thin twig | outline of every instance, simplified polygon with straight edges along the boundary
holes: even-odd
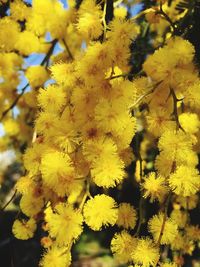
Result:
[[[56,39],[55,39],[51,42],[51,46],[49,50],[46,55],[42,61],[40,65],[42,66],[46,64],[46,66],[48,66],[49,60],[54,50],[55,46],[56,45],[58,40]]]
[[[159,11],[156,11],[156,14],[159,14],[163,16],[166,20],[167,21],[168,21],[173,30],[173,33],[176,33],[177,29],[177,27],[167,14],[165,13],[162,6],[162,2],[160,0],[160,7]]]
[[[66,39],[62,39],[63,42],[67,52],[71,60],[74,60],[74,58],[65,40]]]
[[[8,202],[2,207],[1,208],[0,210],[1,212],[5,210],[9,204],[13,201],[16,196],[17,192],[17,190],[15,190],[14,193]]]
[[[143,208],[144,202],[144,198],[141,196],[139,203],[139,220],[136,232],[134,236],[138,236],[140,233],[141,227],[144,222],[144,215]]]
[[[29,85],[29,83],[27,84],[22,88],[21,93],[17,95],[17,96],[11,105],[3,112],[1,116],[0,121],[1,122],[5,116],[6,116],[8,112],[14,108],[17,104],[19,100],[23,95],[25,91]]]
[[[172,96],[173,100],[173,109],[172,116],[174,116],[176,122],[177,130],[181,129],[184,133],[185,131],[181,125],[179,120],[178,111],[177,103],[183,100],[184,99],[178,99],[173,88],[170,88],[170,95]]]
[[[153,88],[144,94],[139,97],[133,104],[133,105],[130,106],[131,110],[132,109],[140,103],[141,101],[142,100],[148,96],[148,95],[152,94],[163,81],[160,81],[156,83],[154,87],[153,85]]]
[[[165,226],[167,217],[168,209],[172,194],[172,192],[170,192],[166,200],[164,212],[164,215],[162,224],[160,232],[157,243],[158,247],[160,245],[164,231]]]

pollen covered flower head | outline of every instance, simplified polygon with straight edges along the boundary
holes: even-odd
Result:
[[[165,220],[165,224],[162,237],[160,243],[163,244],[171,244],[174,240],[178,234],[178,226],[175,221],[170,218],[168,218]],[[155,241],[156,242],[157,242],[160,236],[160,233],[161,231],[164,218],[164,214],[162,213],[157,214],[159,215],[155,215],[150,219],[148,224],[150,232],[151,232]]]
[[[96,231],[101,230],[103,226],[107,226],[111,225],[112,226],[116,223],[118,216],[118,211],[117,204],[113,198],[104,194],[100,194],[102,195],[97,195],[93,198],[89,199],[85,204],[83,212],[86,224],[93,230]]]
[[[41,86],[45,83],[49,76],[47,71],[44,66],[36,65],[34,66],[30,66],[26,71],[26,76],[28,80],[30,85],[34,88]]]
[[[120,227],[122,227],[126,229],[134,229],[135,225],[136,225],[137,217],[137,213],[134,207],[132,206],[128,203],[121,203],[119,206],[118,218],[116,224]]]
[[[65,104],[65,101],[66,95],[62,87],[59,87],[54,85],[50,85],[45,89],[40,89],[38,97],[38,103],[40,107],[44,110],[48,112],[59,112],[64,104]]]
[[[185,197],[191,196],[195,194],[199,190],[200,184],[200,177],[198,173],[198,170],[193,167],[180,165],[174,173],[170,175],[169,180],[169,184],[172,190],[178,195]]]
[[[14,223],[12,227],[12,231],[16,238],[23,240],[26,240],[32,238],[37,227],[36,222],[33,218],[32,218],[27,221],[23,220],[21,220],[21,221],[17,219]]]
[[[94,0],[85,0],[81,6],[81,7],[78,13],[79,13],[79,17],[77,26],[78,30],[83,36],[86,40],[95,39],[96,39],[102,34],[103,28],[101,21],[102,12],[100,8],[100,6],[96,5]]]
[[[70,187],[74,182],[74,170],[71,159],[68,155],[69,154],[64,153],[54,150],[53,150],[44,154],[41,161],[41,168],[42,177],[44,184],[55,191],[59,196],[63,196],[68,193]]]
[[[114,255],[114,256],[118,263],[124,264],[132,261],[131,257],[131,253],[133,252],[135,248],[137,243],[137,239],[131,236],[128,232],[124,230],[125,231],[119,232],[121,233],[116,233],[111,241],[111,250]]]
[[[136,247],[133,251],[132,254],[132,259],[135,264],[138,264],[143,266],[144,267],[149,267],[152,265],[154,266],[158,261],[160,256],[159,255],[159,250],[150,238],[146,238],[146,239],[143,238],[138,240]]]
[[[150,201],[152,202],[157,199],[158,200],[161,202],[164,198],[166,194],[168,191],[164,177],[158,176],[157,178],[155,172],[152,172],[145,177],[142,187],[144,190],[144,196],[145,198],[150,197]]]
[[[82,231],[82,227],[83,219],[82,215],[79,210],[74,209],[72,205],[63,203],[60,203],[55,206],[54,211],[51,210],[51,208],[46,216],[46,220],[48,227],[50,236],[56,239],[56,242],[59,246],[68,245],[79,237]]]
[[[49,249],[47,249],[43,255],[43,256],[39,264],[40,267],[53,267],[57,266],[62,267],[69,267],[71,263],[71,256],[69,252],[66,252],[66,248],[62,247],[59,247],[54,245],[54,246]]]

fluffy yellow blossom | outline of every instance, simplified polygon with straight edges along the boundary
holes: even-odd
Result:
[[[184,228],[188,220],[188,216],[187,212],[177,209],[174,209],[171,214],[170,216],[174,222],[178,225],[179,228]]]
[[[167,45],[162,48],[157,49],[154,53],[154,54],[149,56],[145,62],[143,66],[144,71],[152,78],[158,81],[162,81],[166,79],[166,80],[170,81],[170,75],[173,75],[173,70],[178,67],[181,67],[192,62],[194,55],[194,48],[192,44],[186,40],[183,39],[179,37],[175,37],[170,39]],[[184,52],[185,57],[183,59],[182,53]],[[181,50],[177,50],[177,46],[179,46]],[[169,58],[169,54],[171,55]]]
[[[145,239],[140,239],[138,240],[136,248],[133,250],[132,254],[132,258],[134,262],[135,263],[143,266],[144,267],[148,267],[152,265],[154,266],[158,261],[159,259],[159,251],[151,239],[147,238]]]
[[[80,9],[79,12],[79,19],[77,25],[78,30],[83,36],[86,40],[91,39],[96,39],[102,34],[103,28],[101,21],[102,16],[102,12],[99,5],[96,5],[94,0],[85,0],[82,4]]]
[[[59,196],[63,196],[68,192],[71,185],[73,184],[74,180],[74,169],[72,165],[72,161],[68,155],[58,151],[51,151],[47,153],[42,157],[41,166],[42,179],[43,179],[45,185],[46,185],[55,191]]]
[[[36,224],[35,220],[31,218],[27,221],[23,220],[15,220],[14,225],[13,223],[12,231],[16,238],[20,239],[25,240],[32,238],[36,229]]]
[[[150,132],[156,136],[160,136],[165,130],[170,129],[170,130],[174,128],[175,131],[176,123],[170,120],[170,116],[168,111],[162,108],[158,108],[154,110],[153,110],[146,116],[147,122],[147,127]]]
[[[92,164],[91,173],[93,180],[98,186],[106,187],[106,188],[110,187],[114,187],[114,186],[122,181],[125,175],[124,170],[124,164],[122,160],[116,155],[117,156],[111,156],[108,158],[100,158]]]
[[[72,205],[63,203],[60,203],[54,207],[54,212],[50,210],[48,216],[46,216],[46,220],[48,227],[50,236],[56,239],[56,243],[60,246],[65,245],[69,245],[71,241],[72,242],[79,237],[82,231],[82,226],[83,218],[79,210],[74,209]]]
[[[125,7],[121,6],[119,7],[114,9],[114,16],[118,18],[124,19],[126,17],[127,13],[127,9]]]
[[[20,207],[23,213],[26,215],[31,217],[38,214],[42,209],[44,205],[44,201],[42,197],[40,196],[34,195],[34,193],[31,193],[31,189],[29,189],[29,194],[27,194],[23,195],[20,201]]]
[[[39,38],[32,32],[28,31],[24,31],[20,33],[16,43],[15,46],[16,49],[23,55],[27,56],[35,52],[35,53],[40,52],[40,43]]]
[[[66,95],[62,87],[58,87],[54,85],[50,85],[45,89],[40,89],[38,97],[38,103],[41,108],[48,112],[59,112],[64,104],[65,104],[66,98],[65,100]]]
[[[137,219],[137,213],[133,206],[132,206],[128,203],[122,203],[119,205],[118,218],[116,224],[121,227],[125,228],[126,229],[133,229],[135,227]]]
[[[197,207],[199,199],[198,195],[193,195],[188,197],[178,196],[176,198],[176,202],[182,207],[185,209],[187,209],[191,210]]]
[[[131,236],[128,232],[124,230],[125,231],[119,232],[121,233],[116,233],[111,241],[111,250],[114,255],[115,258],[119,263],[124,264],[130,262],[131,262],[131,254],[134,250],[136,246],[137,242],[137,239]]]
[[[171,244],[176,237],[177,233],[178,235],[178,231],[177,229],[178,227],[175,221],[174,221],[170,218],[166,218],[162,237],[160,243],[163,244]],[[155,215],[150,219],[148,224],[150,232],[151,232],[156,243],[158,241],[162,227],[163,222],[164,218],[164,214],[162,213],[157,214],[159,215]]]
[[[100,194],[102,195],[97,195],[86,202],[86,203],[83,210],[85,221],[90,228],[96,231],[100,230],[103,226],[113,225],[116,223],[118,216],[118,212],[117,205],[114,199],[104,194]]]
[[[14,136],[18,134],[20,130],[19,125],[16,120],[10,118],[10,119],[5,120],[4,124],[3,125],[5,132],[10,136]]]
[[[69,252],[66,252],[66,248],[62,247],[59,247],[54,245],[54,246],[47,250],[45,252],[39,264],[40,267],[57,267],[55,266],[64,267],[69,267],[71,263],[71,256]]]
[[[179,166],[174,173],[170,175],[169,180],[169,184],[172,190],[178,195],[184,196],[184,197],[193,195],[198,191],[200,184],[200,177],[198,174],[198,173],[197,169],[191,167],[185,166]]]
[[[75,77],[73,75],[74,69],[74,65],[71,63],[69,64],[61,62],[59,62],[55,64],[50,68],[52,74],[52,78],[58,83],[60,84],[64,84],[66,86],[71,86],[73,83],[75,79]]]
[[[15,19],[17,21],[24,21],[29,16],[30,12],[30,8],[21,0],[15,0],[15,1],[10,3],[10,7],[11,17]]]
[[[38,174],[41,161],[41,157],[42,155],[41,151],[43,151],[44,153],[45,147],[43,144],[38,144],[34,143],[32,147],[27,148],[24,155],[23,156],[23,160],[25,168],[30,172],[30,176]]]
[[[198,132],[200,127],[200,122],[198,117],[196,113],[182,113],[179,117],[179,119],[180,123],[183,128],[187,133],[194,134]]]
[[[144,182],[142,185],[142,187],[144,190],[144,196],[145,198],[150,197],[150,201],[152,202],[157,199],[161,202],[165,196],[168,191],[168,190],[165,179],[164,178],[160,176],[156,177],[156,173],[152,172],[147,176],[145,177]]]
[[[0,51],[2,51],[9,52],[13,50],[18,39],[20,30],[19,25],[13,20],[9,17],[5,17],[0,19]],[[13,38],[8,38],[8,36],[11,37]]]
[[[29,82],[30,86],[34,87],[33,88],[42,86],[46,81],[48,78],[48,73],[44,66],[36,65],[38,66],[30,66],[26,71],[26,76]]]

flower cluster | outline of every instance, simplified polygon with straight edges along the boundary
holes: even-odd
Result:
[[[0,85],[0,111],[5,134],[0,145],[2,152],[8,145],[26,147],[22,160],[25,170],[24,175],[16,182],[15,189],[21,196],[19,205],[23,215],[15,220],[13,227],[13,233],[17,238],[25,240],[33,237],[38,225],[42,233],[41,244],[45,250],[39,263],[40,267],[68,267],[74,259],[70,249],[76,243],[87,226],[94,231],[101,231],[112,226],[115,232],[110,243],[110,250],[118,263],[123,264],[148,267],[152,266],[171,267],[181,266],[177,255],[192,254],[199,240],[200,228],[190,223],[190,210],[195,209],[199,201],[200,179],[198,168],[199,138],[200,122],[199,118],[200,90],[200,80],[198,71],[194,61],[195,49],[192,43],[176,34],[176,21],[185,16],[185,9],[179,14],[176,7],[179,1],[172,1],[171,6],[165,1],[155,1],[156,5],[140,13],[135,17],[131,17],[125,5],[121,5],[121,1],[116,1],[110,6],[109,1],[84,0],[79,2],[71,0],[65,9],[59,0],[33,0],[31,5],[21,0],[15,0],[10,3],[9,14],[0,19],[0,70],[2,81]],[[132,47],[136,39],[143,37],[142,27],[137,19],[142,16],[150,24],[149,31],[157,35],[153,42],[154,52],[146,57],[139,73],[135,70]],[[25,59],[33,53],[45,53],[44,58],[39,65],[26,66]],[[112,193],[113,189],[122,193],[122,187],[130,182],[132,189],[131,199]],[[150,217],[145,206],[145,202],[157,202],[158,210]],[[22,72],[28,83],[21,91],[17,90]],[[166,259],[162,255],[163,246],[168,246],[170,261]],[[11,110],[16,107],[18,114],[14,117]],[[140,194],[138,203],[134,190]],[[149,151],[155,151],[149,158]],[[56,46],[59,52],[54,54]],[[129,171],[130,164],[134,171]],[[142,232],[142,225],[147,230]],[[5,5],[3,0],[0,5]]]

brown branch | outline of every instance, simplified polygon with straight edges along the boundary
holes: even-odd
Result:
[[[1,212],[5,210],[9,204],[13,201],[16,196],[17,192],[17,190],[15,190],[14,193],[8,202],[2,207],[1,208],[0,210]]]
[[[165,18],[168,23],[169,21],[169,23],[173,30],[174,35],[175,34],[177,30],[177,26],[175,24],[171,19],[164,11],[162,6],[162,2],[160,0],[160,7],[159,11],[156,12],[156,14],[160,14],[161,15]]]
[[[170,192],[166,200],[164,212],[164,215],[162,224],[159,236],[157,243],[158,247],[160,245],[164,231],[165,226],[167,217],[168,209],[172,194],[172,192]]]
[[[5,116],[6,116],[8,112],[14,108],[17,104],[19,100],[23,95],[25,91],[29,85],[29,83],[27,84],[22,88],[21,93],[17,95],[17,96],[11,105],[4,111],[3,112],[1,116],[0,121],[1,122]]]
[[[63,42],[67,52],[71,60],[74,60],[74,58],[65,40],[63,38],[62,40]]]
[[[49,50],[46,55],[42,61],[40,65],[43,66],[46,64],[46,68],[48,66],[50,58],[54,50],[55,46],[56,45],[58,40],[56,39],[55,39],[51,42],[51,46]]]
[[[184,99],[178,99],[176,95],[174,90],[171,87],[170,90],[170,95],[172,96],[173,100],[173,111],[171,115],[174,116],[176,122],[177,130],[181,129],[184,133],[185,131],[181,125],[179,120],[178,111],[177,103],[183,100]]]

